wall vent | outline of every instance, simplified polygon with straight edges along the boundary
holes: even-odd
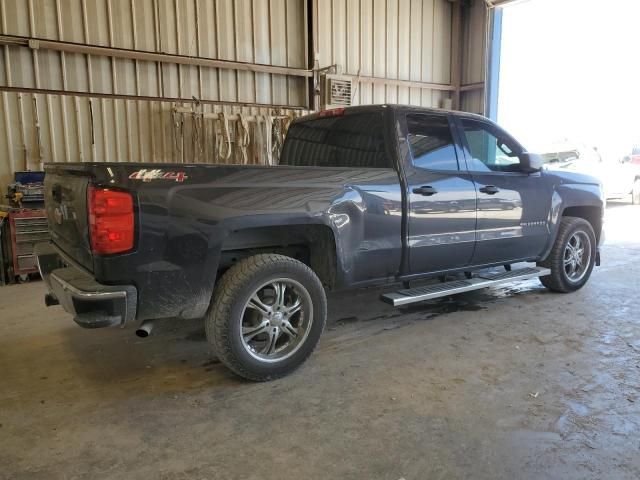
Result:
[[[351,77],[329,74],[325,76],[325,108],[331,108],[349,106],[352,104],[352,91],[353,85]]]

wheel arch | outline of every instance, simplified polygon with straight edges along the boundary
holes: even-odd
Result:
[[[596,242],[599,243],[602,231],[603,213],[602,207],[598,206],[567,206],[562,210],[561,217],[576,217],[581,218],[589,222],[593,229],[596,236]]]
[[[240,260],[249,256],[264,253],[277,253],[292,257],[303,262],[313,270],[326,288],[333,289],[340,280],[338,274],[338,261],[336,246],[336,237],[331,227],[324,224],[289,224],[283,225],[260,226],[243,228],[230,231],[222,244],[220,263],[218,269],[218,276]]]

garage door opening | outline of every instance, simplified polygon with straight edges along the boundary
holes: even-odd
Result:
[[[602,2],[578,0],[533,0],[515,3],[493,11],[493,64],[490,70],[490,82],[496,93],[490,101],[489,113],[503,126],[520,138],[529,150],[543,154],[547,167],[552,170],[570,170],[592,174],[602,180],[607,196],[608,240],[640,241],[640,227],[629,227],[640,224],[640,205],[629,205],[640,202],[640,157],[632,155],[640,142],[640,90],[637,85],[640,72],[637,25],[640,14],[640,3],[626,0],[612,0],[604,9]]]

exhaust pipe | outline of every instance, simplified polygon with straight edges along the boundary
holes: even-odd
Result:
[[[152,321],[144,321],[136,331],[136,335],[141,338],[145,338],[149,336],[152,330],[154,325]]]

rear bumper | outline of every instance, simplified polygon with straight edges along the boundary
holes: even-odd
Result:
[[[49,293],[44,302],[49,306],[58,303],[69,313],[73,316],[75,322],[86,328],[97,328],[118,325],[122,326],[135,319],[137,304],[137,291],[134,286],[112,285],[104,285],[96,282],[94,278],[80,268],[73,265],[65,265],[65,261],[59,251],[50,243],[36,244],[35,252],[40,273],[47,286]]]

